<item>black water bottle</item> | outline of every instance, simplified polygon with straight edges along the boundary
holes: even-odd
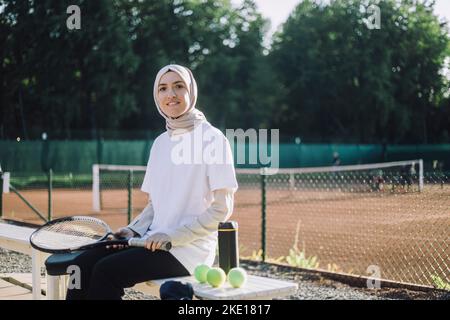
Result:
[[[230,269],[240,266],[239,265],[238,235],[238,225],[236,221],[220,222],[219,225],[218,231],[219,251],[219,267],[223,269],[227,275]]]

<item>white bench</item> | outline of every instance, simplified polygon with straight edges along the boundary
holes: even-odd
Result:
[[[251,299],[267,299],[278,298],[292,294],[296,292],[298,285],[295,283],[262,277],[249,275],[247,284],[242,288],[232,288],[227,282],[221,288],[214,288],[206,284],[201,284],[197,282],[193,276],[155,280],[150,281],[136,285],[133,289],[159,296],[159,289],[160,285],[169,280],[188,282],[192,284],[195,297],[199,299],[229,300],[240,299],[238,300]],[[30,234],[36,229],[32,228],[0,223],[0,247],[32,256],[32,289],[33,299],[41,300],[41,280],[40,273],[41,267],[45,267],[44,261],[50,255],[36,250],[29,243]],[[46,293],[47,299],[53,300],[63,299],[65,295],[68,276],[51,276],[47,274],[47,284]]]
[[[4,223],[0,223],[0,247],[9,250],[25,254],[31,256],[32,262],[32,291],[33,299],[37,300],[41,300],[41,286],[40,271],[48,254],[38,251],[31,247],[29,240],[30,236],[35,229],[33,228],[12,225]]]
[[[296,283],[252,275],[248,275],[248,280],[245,286],[241,288],[232,288],[227,282],[221,288],[214,288],[207,284],[201,284],[197,282],[193,276],[181,277],[147,281],[134,286],[133,289],[154,296],[159,297],[159,288],[165,282],[171,280],[192,283],[194,294],[194,298],[202,300],[267,300],[275,298],[280,298],[295,294],[298,288],[298,284]],[[57,277],[49,276],[56,279],[55,289],[50,291],[47,299],[52,300],[59,300],[64,299],[67,288],[68,275]]]
[[[221,288],[214,288],[207,284],[201,284],[192,276],[169,278],[153,280],[137,284],[132,289],[148,294],[159,297],[159,288],[165,282],[170,280],[190,283],[193,288],[195,298],[203,300],[264,300],[276,298],[280,298],[291,295],[296,293],[298,287],[297,283],[257,276],[253,275],[249,275],[246,285],[240,288],[233,288],[226,282]],[[67,283],[69,279],[68,275],[62,275],[58,276],[48,276],[47,279],[50,279],[52,288],[49,292],[47,299],[52,300],[57,300],[64,299],[67,288]]]
[[[193,287],[195,297],[204,300],[264,300],[283,297],[295,294],[298,288],[298,284],[296,283],[263,277],[253,275],[249,275],[246,285],[240,288],[234,288],[227,282],[222,286],[218,288],[214,288],[208,284],[200,284],[193,276],[172,278],[148,281],[149,282],[144,283],[152,289],[157,290],[165,282],[171,280],[190,283]]]

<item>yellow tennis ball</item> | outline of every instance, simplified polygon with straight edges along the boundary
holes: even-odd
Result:
[[[232,287],[237,288],[244,286],[247,281],[247,275],[246,271],[242,268],[237,267],[230,270],[228,274],[228,281]]]
[[[194,275],[196,279],[199,283],[205,283],[207,280],[207,273],[210,269],[209,265],[201,264],[197,266],[194,271]]]
[[[216,287],[216,288],[221,286],[225,283],[226,279],[226,275],[224,271],[220,268],[211,268],[207,273],[207,281],[211,286]]]

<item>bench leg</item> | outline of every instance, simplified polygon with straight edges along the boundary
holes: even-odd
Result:
[[[59,276],[55,276],[47,275],[47,300],[60,300],[60,278]]]
[[[41,272],[42,259],[41,255],[38,251],[33,248],[31,257],[32,259],[32,294],[33,300],[40,300],[41,298],[41,279],[40,270]]]
[[[68,287],[69,276],[67,275],[61,275],[59,281],[59,296],[61,300],[65,300]]]

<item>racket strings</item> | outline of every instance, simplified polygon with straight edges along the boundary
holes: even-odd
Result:
[[[34,244],[42,248],[63,249],[75,248],[96,242],[102,238],[108,233],[108,229],[106,225],[101,224],[96,221],[87,219],[82,219],[78,220],[72,220],[62,221],[46,226],[34,235],[33,240]]]
[[[86,237],[90,237],[94,239],[98,239],[104,234],[105,230],[101,225],[94,224],[90,223],[88,224],[82,221],[70,221],[66,222],[58,223],[53,225],[47,230],[50,231],[61,233]]]

